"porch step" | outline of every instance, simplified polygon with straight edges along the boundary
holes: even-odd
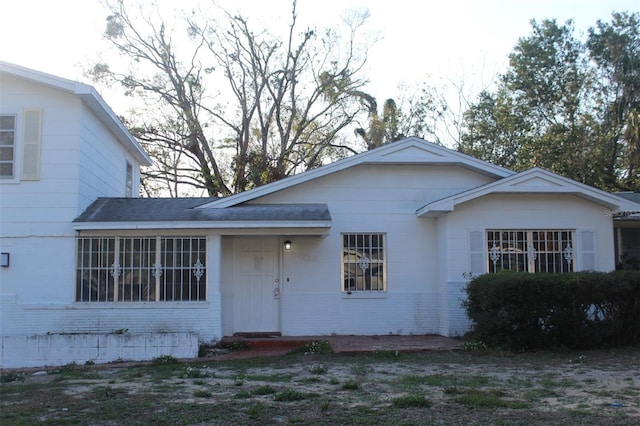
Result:
[[[313,340],[296,337],[268,336],[260,337],[247,337],[243,335],[236,335],[223,337],[221,342],[223,347],[241,344],[246,344],[249,349],[258,350],[285,349],[293,349],[310,344]]]

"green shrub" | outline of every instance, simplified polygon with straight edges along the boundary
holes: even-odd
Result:
[[[427,408],[431,406],[430,402],[425,396],[421,395],[407,395],[401,396],[392,399],[392,405],[397,408],[411,408],[420,407]]]
[[[608,346],[640,344],[640,271],[618,271],[608,273],[596,272],[579,272],[563,274],[535,274],[523,273],[487,274],[476,277],[466,287],[467,298],[463,305],[473,323],[472,338],[494,347],[507,347],[516,351],[552,348],[586,349]]]
[[[163,355],[158,357],[157,357],[152,360],[152,364],[157,366],[166,365],[173,365],[181,363],[178,359],[173,356],[169,355]]]

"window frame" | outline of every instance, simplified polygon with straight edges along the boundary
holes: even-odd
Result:
[[[199,303],[207,301],[207,237],[198,235],[155,235],[139,236],[94,235],[76,237],[75,303],[128,303],[194,302]]]
[[[387,234],[383,232],[345,232],[340,234],[341,240],[341,293],[350,295],[352,294],[369,295],[384,294],[388,291],[387,282]],[[352,252],[356,255],[352,260],[346,260],[347,255]],[[374,244],[373,238],[377,239],[377,244]],[[353,245],[349,240],[353,239]],[[366,244],[365,240],[370,240]],[[374,286],[373,282],[378,283]]]
[[[0,164],[11,164],[11,175],[7,175],[0,173],[0,180],[5,182],[17,180],[19,175],[17,170],[18,164],[18,144],[17,144],[19,129],[18,123],[19,119],[17,113],[0,113],[0,118],[7,117],[13,117],[13,129],[5,129],[0,126],[0,133],[6,133],[13,132],[13,140],[11,145],[12,153],[12,160],[2,160],[0,156]],[[10,145],[4,145],[0,143],[0,150],[8,148]]]
[[[576,271],[576,229],[543,229],[487,229],[485,233],[486,239],[487,273],[498,273],[502,271],[510,271],[534,273],[564,273]],[[503,234],[508,234],[505,239]],[[496,246],[498,242],[501,247]],[[503,266],[508,263],[507,267]]]

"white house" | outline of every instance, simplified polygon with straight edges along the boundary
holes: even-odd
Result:
[[[289,336],[419,334],[460,335],[470,326],[460,304],[465,284],[472,275],[509,269],[537,272],[615,269],[612,212],[638,210],[638,204],[537,168],[519,174],[417,138],[410,138],[227,198],[136,199],[139,167],[150,160],[92,88],[4,63],[1,67],[3,144],[13,146],[8,166],[3,166],[0,251],[10,254],[8,266],[0,268],[0,306],[3,343],[2,363],[5,367],[119,359],[147,359],[160,354],[195,355],[198,342],[214,342],[231,335],[261,333]],[[20,159],[33,150],[40,153],[37,167]],[[27,124],[30,111],[37,111],[37,133]],[[24,178],[23,169],[39,170],[37,180]],[[38,149],[28,147],[34,138]]]

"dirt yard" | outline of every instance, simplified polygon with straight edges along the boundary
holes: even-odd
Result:
[[[515,354],[490,351],[406,353],[380,351],[364,355],[339,355],[327,353],[319,346],[281,356],[222,360],[216,357],[187,362],[164,357],[147,364],[115,364],[103,366],[66,366],[55,370],[3,371],[0,389],[0,424],[88,424],[103,425],[130,424],[205,425],[212,424],[419,424],[466,425],[483,424],[534,425],[582,425],[587,424],[640,425],[640,348],[574,353]]]

